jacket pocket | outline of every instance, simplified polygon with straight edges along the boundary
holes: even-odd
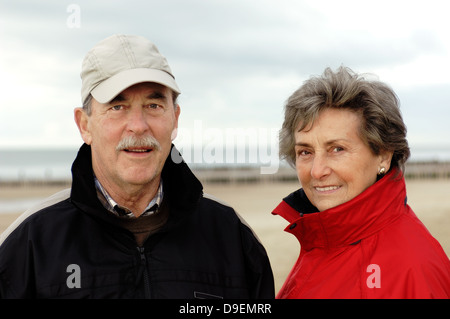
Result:
[[[194,291],[194,298],[197,299],[223,299],[223,296],[220,296],[207,293],[202,292]]]

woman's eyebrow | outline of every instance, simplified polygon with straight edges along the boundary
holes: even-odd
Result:
[[[325,145],[330,146],[328,145],[332,145],[338,143],[338,144],[344,142],[351,142],[343,138],[337,138],[339,139],[334,139],[326,141]],[[312,146],[308,143],[302,142],[297,142],[296,141],[295,146],[310,147]]]
[[[312,146],[311,145],[307,143],[302,142],[299,142],[295,143],[295,146],[308,147]]]

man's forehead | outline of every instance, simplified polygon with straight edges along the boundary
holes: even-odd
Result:
[[[170,89],[163,85],[157,83],[149,82],[142,82],[144,83],[139,83],[132,86],[124,90],[120,93],[114,98],[112,99],[110,103],[119,101],[123,101],[137,93],[146,95],[151,98],[167,98],[170,91]]]

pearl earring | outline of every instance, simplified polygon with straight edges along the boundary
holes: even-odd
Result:
[[[378,175],[384,175],[386,171],[385,167],[381,167],[378,172]]]

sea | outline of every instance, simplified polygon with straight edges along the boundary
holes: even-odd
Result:
[[[5,214],[23,212],[44,199],[40,197],[34,197],[14,199],[7,198],[1,194],[2,190],[9,185],[16,182],[37,181],[58,181],[71,179],[71,165],[79,149],[71,148],[66,149],[0,149],[0,214]]]
[[[33,180],[62,180],[71,178],[71,166],[77,154],[78,149],[0,149],[0,182],[24,181]]]
[[[41,200],[41,198],[15,199],[16,200],[5,198],[1,193],[1,189],[12,182],[23,182],[35,180],[44,181],[58,181],[71,179],[71,167],[79,148],[53,149],[40,149],[0,149],[0,190],[0,214],[5,213],[21,211]],[[411,147],[411,157],[409,161],[450,161],[450,145],[434,147],[430,146],[423,146]],[[209,167],[214,168],[214,165],[208,164]],[[192,166],[199,166],[198,163]],[[228,163],[231,166],[236,164]],[[222,162],[221,167],[224,167]]]

